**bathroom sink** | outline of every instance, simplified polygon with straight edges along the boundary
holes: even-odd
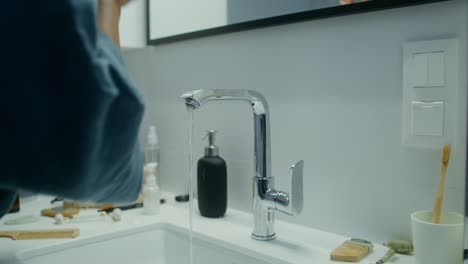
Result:
[[[134,263],[143,264],[190,264],[190,258],[189,235],[186,230],[167,224],[157,224],[147,228],[129,232],[114,233],[110,235],[68,242],[63,245],[59,248],[51,249],[47,252],[26,252],[19,256],[25,264],[76,263],[101,263],[124,264]],[[195,234],[193,238],[193,264],[216,264],[220,263],[237,264],[268,264],[256,258],[221,245],[214,240],[203,237]]]

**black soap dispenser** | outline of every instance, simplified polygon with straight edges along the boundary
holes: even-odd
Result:
[[[205,149],[205,156],[198,161],[197,170],[198,196],[198,204],[199,210],[202,216],[212,218],[223,217],[227,208],[227,169],[225,160],[218,155],[219,150],[215,143],[215,135],[216,131],[212,130],[207,131],[208,145]]]

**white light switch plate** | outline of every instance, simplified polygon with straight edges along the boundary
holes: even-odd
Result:
[[[459,108],[457,97],[459,93],[460,86],[459,73],[458,40],[454,39],[443,39],[441,40],[413,42],[405,44],[404,49],[403,82],[403,96],[402,137],[403,145],[411,147],[426,148],[439,148],[443,144],[453,142],[455,135],[454,130],[457,111]]]

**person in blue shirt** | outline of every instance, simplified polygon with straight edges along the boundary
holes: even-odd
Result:
[[[16,0],[4,2],[0,14],[0,88],[0,218],[8,211],[18,191],[22,190],[65,197],[70,199],[100,202],[130,202],[136,200],[141,188],[143,167],[137,136],[144,109],[142,98],[131,81],[119,53],[118,25],[121,6],[129,0]]]

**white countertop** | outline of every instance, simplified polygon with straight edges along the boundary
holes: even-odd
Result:
[[[332,250],[349,238],[338,235],[280,221],[275,222],[276,227],[277,239],[273,241],[257,241],[250,238],[252,215],[229,208],[225,217],[221,219],[210,219],[199,216],[197,209],[193,219],[193,229],[195,234],[216,240],[216,242],[233,250],[250,255],[260,252],[276,259],[282,259],[281,263],[292,263],[296,264],[306,263],[323,264],[336,263],[329,260],[329,255]],[[132,232],[159,223],[168,223],[188,230],[189,224],[189,203],[175,203],[173,195],[165,194],[166,203],[161,206],[161,214],[156,216],[147,216],[142,214],[142,209],[132,209],[123,212],[123,216],[121,222],[104,221],[68,224],[60,226],[54,225],[54,218],[41,217],[40,222],[31,224],[11,226],[3,225],[6,220],[16,218],[23,215],[34,214],[39,215],[40,210],[51,206],[50,203],[51,197],[42,196],[35,200],[22,203],[21,213],[6,215],[0,222],[0,230],[24,230],[66,228],[76,227],[80,229],[80,236],[74,239],[42,240],[31,240],[15,241],[5,238],[0,238],[0,263],[13,263],[16,255],[29,256],[41,254],[52,248],[56,249],[65,248],[72,240],[75,246],[77,242],[89,243],[90,239],[108,236],[116,232]],[[374,263],[385,254],[387,249],[380,245],[375,245],[373,252],[358,263]],[[412,256],[396,255],[389,263],[414,264]],[[82,210],[81,214],[89,214],[95,212],[95,209]]]

